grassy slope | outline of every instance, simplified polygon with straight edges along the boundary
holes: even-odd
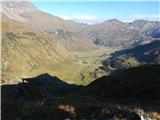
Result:
[[[67,50],[64,46],[53,37],[45,33],[38,32],[34,30],[28,26],[24,23],[20,23],[9,19],[4,15],[2,17],[2,46],[2,79],[17,79],[17,77],[27,76],[40,74],[41,72],[45,72],[46,69],[56,68],[55,66],[58,64],[70,64],[70,60],[76,61],[77,60],[72,53]],[[61,50],[61,52],[58,51]]]
[[[89,74],[94,72],[96,68],[99,68],[97,67],[101,66],[101,60],[105,58],[110,55],[110,52],[111,54],[114,50],[115,49],[105,47],[101,47],[96,50],[88,52],[75,52],[75,53],[78,57],[79,59],[80,57],[80,60],[78,64],[81,66],[73,77],[72,80],[74,80],[78,78],[80,83],[83,84],[87,85],[88,84],[93,81],[93,80],[102,76],[103,74],[98,73],[96,78],[94,78],[90,77]],[[82,73],[84,77],[84,79],[82,80],[80,80],[80,73]]]
[[[67,81],[70,83],[83,84],[87,85],[86,84],[90,83],[94,79],[87,75],[89,74],[89,73],[94,71],[100,64],[99,60],[100,61],[105,53],[110,53],[112,50],[106,48],[102,48],[91,51],[81,51],[73,53],[70,51],[66,50],[62,43],[60,42],[55,38],[46,33],[40,32],[31,28],[31,27],[24,23],[17,22],[9,19],[4,15],[2,17],[2,28],[3,26],[2,35],[2,80],[5,81],[9,81],[14,82],[24,77],[32,77],[40,74],[46,72],[54,76],[56,76],[63,80]],[[86,73],[85,75],[85,79],[81,82],[80,75],[81,72]],[[101,76],[101,74],[97,76]]]
[[[54,76],[56,76],[63,80],[69,82],[67,83],[81,84],[86,85],[93,81],[94,79],[88,75],[90,71],[91,72],[94,72],[96,68],[97,68],[101,65],[100,61],[103,59],[103,55],[106,53],[108,53],[109,56],[109,52],[113,51],[113,49],[107,48],[101,48],[96,50],[95,50],[91,52],[75,52],[76,56],[77,54],[78,60],[76,61],[71,61],[70,63],[64,64],[54,64],[54,65],[49,67],[49,68],[42,67],[39,69],[35,70],[31,72],[26,72],[27,76],[35,76],[41,73],[46,72]],[[80,77],[80,73],[85,73],[84,76],[85,76],[84,80],[81,80]],[[95,79],[100,77],[104,74],[98,74],[96,78]],[[86,61],[86,63],[83,63],[83,61]]]

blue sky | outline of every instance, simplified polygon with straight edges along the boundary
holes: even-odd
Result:
[[[32,3],[41,10],[42,10],[49,13],[54,15],[59,16],[65,19],[70,19],[79,22],[94,24],[93,23],[101,22],[107,19],[112,19],[114,18],[119,19],[125,21],[131,21],[137,19],[160,20],[159,19],[160,4],[159,1],[130,1],[132,2],[126,1],[112,1],[114,2],[108,1],[99,1],[101,2],[95,1],[88,1],[90,2],[80,1],[76,2],[72,1],[67,1],[69,2],[63,1],[42,1],[32,0]]]

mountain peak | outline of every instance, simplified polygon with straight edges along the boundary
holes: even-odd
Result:
[[[13,0],[11,1],[4,1],[0,2],[2,3],[2,13],[3,13],[9,17],[10,18],[17,21],[26,21],[26,18],[24,18],[25,14],[25,13],[37,11],[37,8],[28,0],[21,1],[19,0]]]
[[[37,9],[29,0],[22,1],[18,0],[13,0],[11,1],[2,1],[2,8],[5,8],[14,12],[19,13],[19,14],[25,12],[38,10]]]
[[[121,23],[121,21],[117,19],[108,19],[110,20],[106,20],[105,22],[114,23]]]
[[[119,22],[121,20],[115,19],[111,19],[108,21],[115,22]]]
[[[119,24],[117,25],[126,24],[121,21],[117,19],[109,19],[105,21],[102,23],[105,24],[109,25],[107,24],[112,25],[116,25]]]

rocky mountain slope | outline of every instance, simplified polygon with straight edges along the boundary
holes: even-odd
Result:
[[[136,48],[121,50],[123,51],[118,51],[114,53],[112,53],[112,57],[117,57],[125,55],[128,56],[136,58],[139,62],[143,62],[149,64],[160,64],[160,41],[158,40],[156,40],[152,42],[151,43],[135,47]]]
[[[5,15],[3,13],[2,18],[2,69],[2,78],[6,79],[11,78],[15,76],[22,76],[29,72],[33,72],[39,69],[52,69],[51,66],[53,67],[54,65],[59,64],[66,64],[70,61],[76,60],[75,56],[69,51],[64,46],[63,44],[57,41],[57,39],[46,33],[37,31],[33,29],[25,23],[21,22],[18,22],[10,19]],[[58,50],[61,49],[61,52]]]
[[[39,10],[27,0],[27,1],[4,1],[2,3],[2,12],[9,17],[9,18],[17,21],[26,22],[26,23],[39,31],[48,33],[57,38],[57,40],[61,41],[66,48],[70,50],[89,50],[94,48],[93,43],[88,40],[84,37],[79,34],[79,32],[75,32],[77,31],[66,21],[60,18],[49,14],[41,11]]]
[[[112,73],[118,73],[122,71],[131,67],[139,66],[145,64],[160,64],[160,41],[158,40],[156,40],[152,42],[147,44],[138,46],[130,49],[126,49],[119,51],[117,51],[111,54],[111,57],[106,59],[102,60],[102,64],[104,64],[99,69],[106,71],[108,74]]]
[[[109,47],[122,48],[127,48],[132,47],[146,43],[151,41],[153,40],[149,37],[147,37],[137,29],[129,24],[124,22],[122,22],[116,19],[111,19],[113,20],[106,20],[105,22],[93,25],[80,25],[79,31],[86,36],[92,40],[96,45],[100,45]],[[73,22],[72,25],[74,25]]]
[[[144,34],[148,36],[150,36],[154,38],[160,38],[160,21],[153,21],[141,20],[137,20],[130,23],[130,25],[131,25],[139,30]]]

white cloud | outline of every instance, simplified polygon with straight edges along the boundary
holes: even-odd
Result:
[[[80,23],[84,23],[93,24],[98,22],[98,21],[102,18],[97,16],[86,14],[74,14],[76,15],[69,16],[61,15],[60,17],[66,20],[72,20]]]

